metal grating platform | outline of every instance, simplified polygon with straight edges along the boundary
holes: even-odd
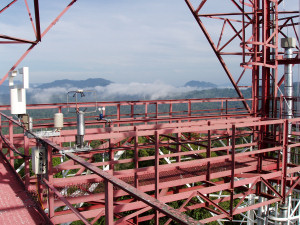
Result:
[[[24,190],[24,185],[20,183],[19,179],[9,164],[4,158],[4,155],[0,154],[0,194],[0,224],[26,224],[30,225],[37,224],[52,224],[46,217],[46,215],[43,215],[43,211],[39,208],[28,193]]]

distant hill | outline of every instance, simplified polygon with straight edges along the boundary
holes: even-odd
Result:
[[[94,87],[99,86],[106,86],[114,82],[101,78],[90,78],[86,80],[68,80],[70,79],[57,80],[50,83],[45,83],[37,86],[36,88],[42,88],[40,89],[51,88],[55,88],[60,87],[69,88],[71,87],[82,88]]]
[[[238,97],[236,91],[232,88],[227,88],[208,82],[191,80],[184,85],[184,87],[177,87],[169,85],[161,85],[166,88],[160,88],[164,91],[158,93],[157,88],[153,88],[154,86],[149,87],[143,83],[139,85],[122,84],[114,83],[111,81],[101,78],[91,78],[86,80],[71,80],[67,79],[54,81],[50,83],[38,84],[30,84],[30,88],[26,92],[28,104],[43,103],[66,102],[66,95],[68,91],[76,88],[86,90],[95,90],[97,94],[97,101],[121,101],[144,100],[167,99],[184,99],[207,98]],[[0,87],[0,104],[9,104],[9,89],[7,81]],[[251,97],[251,88],[241,90],[246,99]],[[295,82],[294,85],[294,94],[299,96],[300,88],[300,84]],[[196,88],[188,89],[187,86]],[[88,101],[88,95],[84,101]],[[95,88],[99,86],[104,88]],[[281,89],[283,89],[283,85],[281,85]]]
[[[187,86],[191,87],[204,88],[217,88],[217,85],[210,82],[198,81],[192,80],[188,82],[183,86],[187,87]]]

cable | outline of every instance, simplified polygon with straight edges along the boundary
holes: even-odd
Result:
[[[3,134],[1,130],[0,131],[0,136],[4,142],[8,147],[8,148],[14,152],[15,153],[19,155],[24,158],[31,158],[31,157],[21,153],[16,149],[14,145],[9,142],[9,140],[7,140],[7,139]]]
[[[37,194],[39,202],[44,212],[45,209],[42,202],[39,191],[38,182],[38,178],[36,174],[37,183],[36,181]]]

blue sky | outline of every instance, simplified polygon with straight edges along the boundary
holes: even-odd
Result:
[[[78,0],[71,8],[26,58],[19,66],[29,66],[31,82],[35,83],[50,82],[57,79],[81,79],[101,77],[118,83],[141,82],[147,83],[157,81],[179,86],[190,80],[197,80],[208,81],[218,84],[224,84],[229,82],[212,50],[183,0]],[[19,0],[16,5],[1,15],[0,28],[4,34],[32,38],[31,26],[26,15],[24,1]],[[27,47],[25,46],[0,45],[0,50],[4,56],[0,61],[0,72],[2,77],[22,54]],[[69,1],[54,0],[50,1],[40,0],[42,28],[43,30],[59,12],[67,5]],[[241,71],[237,63],[232,71],[236,72]],[[0,2],[0,8],[11,1],[5,1]],[[214,4],[221,1],[213,0]],[[239,58],[234,61],[239,64]],[[226,3],[223,7],[227,7]]]

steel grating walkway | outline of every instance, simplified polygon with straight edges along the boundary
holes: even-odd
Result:
[[[161,183],[173,182],[177,180],[179,181],[183,179],[186,179],[195,177],[199,177],[198,182],[202,182],[206,180],[204,177],[201,180],[200,176],[206,175],[207,167],[206,165],[201,165],[193,164],[193,161],[189,161],[192,163],[184,167],[178,167],[170,168],[163,170],[159,171],[159,179]],[[257,158],[249,157],[244,157],[244,158],[237,160],[235,164],[235,169],[244,168],[254,166],[255,168],[250,169],[246,172],[252,172],[256,170],[257,164]],[[231,171],[232,165],[231,161],[229,159],[227,162],[223,162],[219,163],[211,164],[211,174],[222,172]],[[155,181],[155,172],[151,172],[138,176],[139,186],[154,185]],[[129,184],[134,185],[134,175],[126,175],[122,176],[118,176],[118,178]],[[267,166],[276,165],[276,160],[266,159],[268,160],[263,160],[263,166]],[[115,190],[119,188],[114,187]]]
[[[26,224],[30,225],[37,224],[52,224],[46,217],[36,204],[31,197],[24,188],[19,179],[9,164],[4,158],[3,154],[0,154],[0,210],[0,224],[7,224],[11,225],[18,224]]]
[[[161,184],[165,183],[174,182],[178,181],[179,183],[183,180],[192,178],[196,178],[197,182],[205,182],[206,178],[205,177],[207,169],[207,165],[200,165],[190,160],[190,164],[183,167],[176,166],[162,169],[159,172],[159,180]],[[65,197],[78,197],[84,195],[86,189],[88,189],[92,185],[96,183],[103,184],[103,179],[99,178],[93,174],[88,175],[80,175],[83,179],[79,181],[73,177],[67,178],[63,178],[69,180],[69,183],[74,185],[78,188],[82,190],[82,192],[75,194],[66,194]],[[245,157],[236,161],[235,166],[235,170],[243,169],[244,173],[250,172],[255,172],[258,164],[258,161],[256,157]],[[146,172],[138,172],[138,181],[139,187],[144,187],[148,186],[151,191],[155,190],[154,189],[155,179],[155,171],[148,171]],[[229,161],[212,164],[210,169],[212,175],[223,172],[227,172],[227,173],[231,171],[232,164],[230,160]],[[125,173],[122,171],[115,171],[115,176],[119,179],[133,186],[135,182],[134,170],[130,170]],[[276,160],[266,159],[263,162],[263,167],[265,168],[276,167]],[[60,190],[62,190],[66,187],[64,183],[59,182],[54,185]],[[96,193],[104,192],[104,185],[99,185],[95,191]],[[114,186],[114,190],[118,190],[121,188]],[[61,180],[62,178],[57,178],[53,180]],[[220,175],[217,177],[221,177],[224,175]],[[86,186],[83,184],[89,184]],[[87,179],[83,178],[87,177]],[[97,180],[95,183],[95,179]]]

